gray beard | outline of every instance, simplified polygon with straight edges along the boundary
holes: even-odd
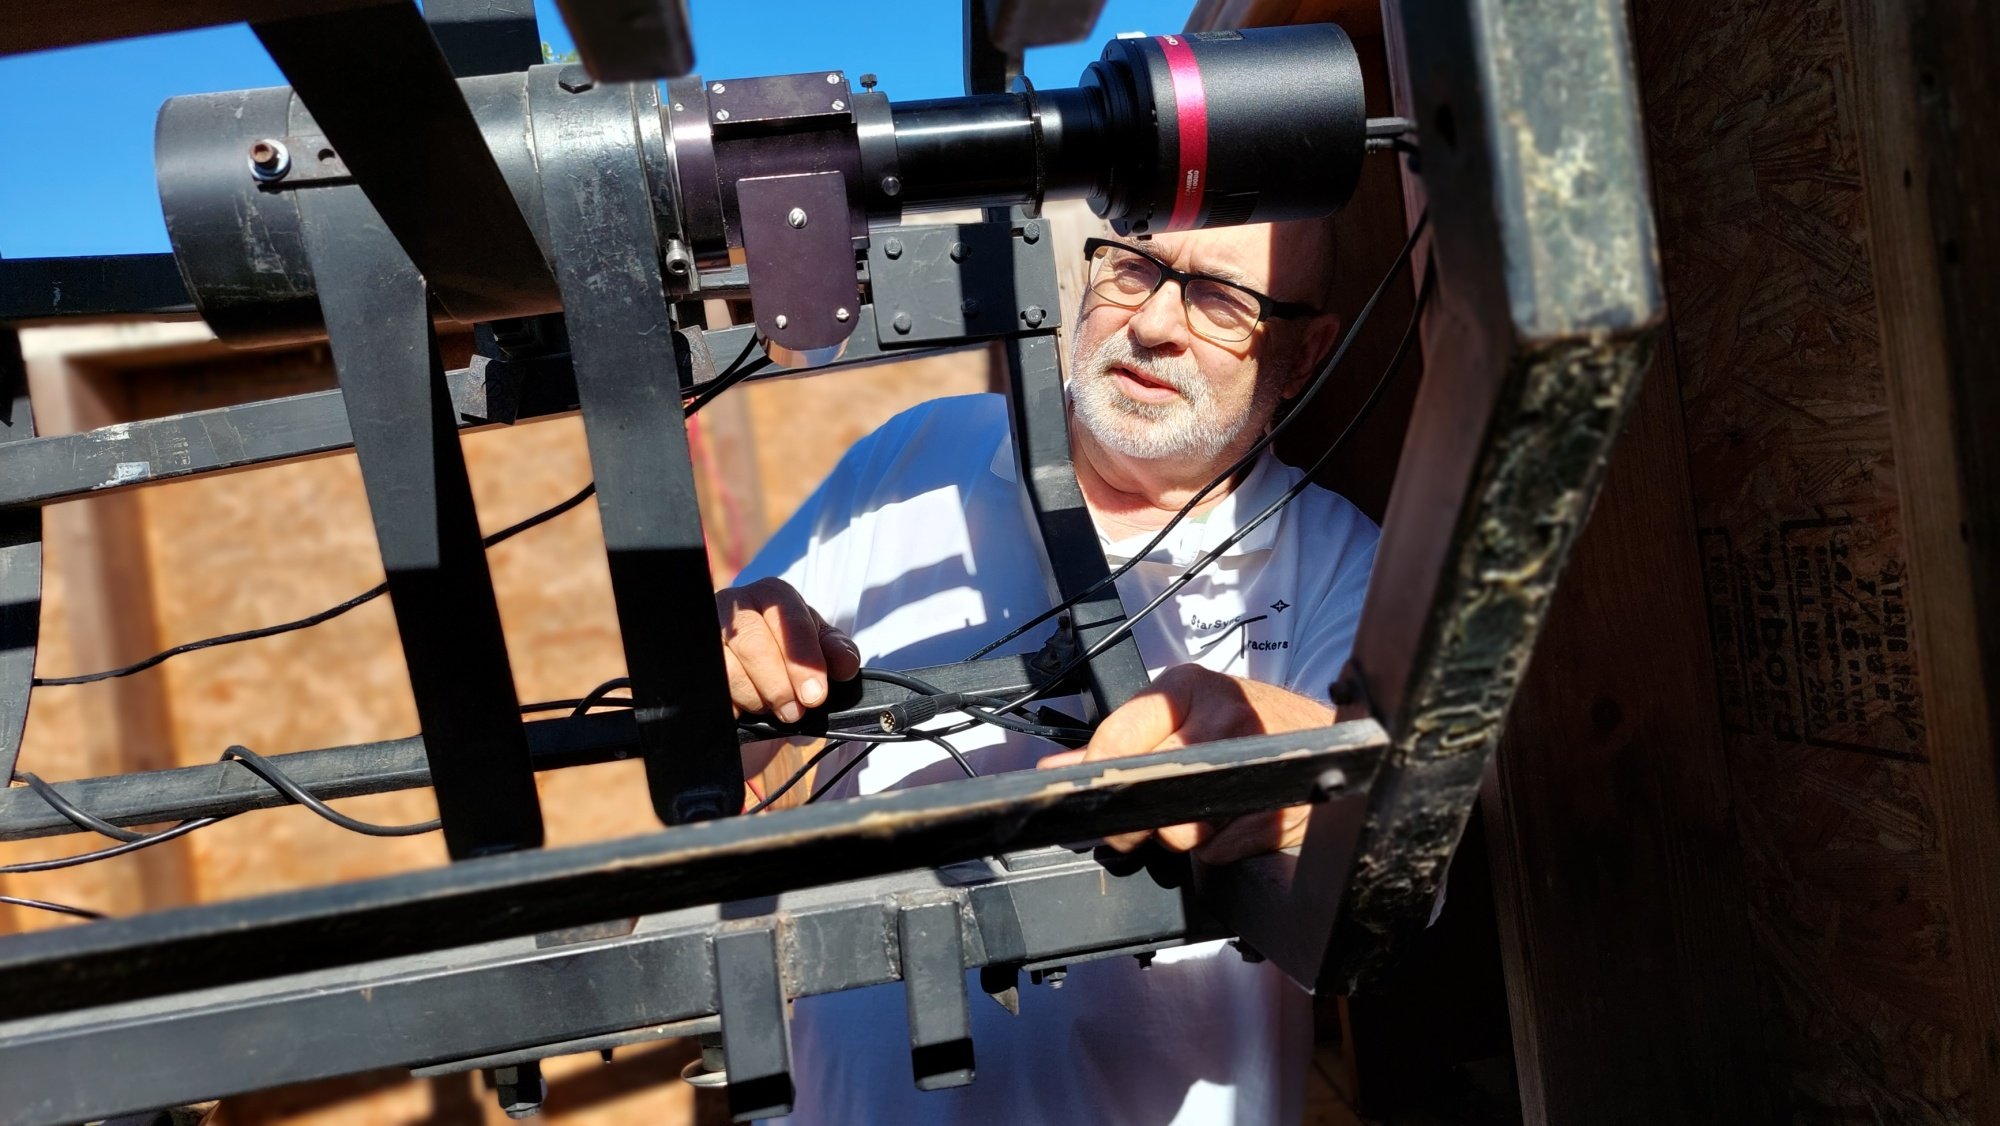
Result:
[[[1073,353],[1068,391],[1074,418],[1107,450],[1139,460],[1214,461],[1241,435],[1256,406],[1232,417],[1222,417],[1211,386],[1202,377],[1192,355],[1157,356],[1135,347],[1123,333],[1112,333],[1088,357]],[[1133,399],[1123,391],[1111,369],[1121,366],[1132,368],[1177,390],[1179,399],[1154,404]]]

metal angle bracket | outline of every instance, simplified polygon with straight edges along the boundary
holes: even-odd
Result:
[[[1039,219],[1027,219],[1017,225],[1010,220],[879,229],[871,234],[868,259],[877,340],[889,346],[934,344],[1022,331],[1053,329],[1061,323],[1060,299],[1048,225]]]

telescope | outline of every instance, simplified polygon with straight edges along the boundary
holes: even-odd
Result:
[[[866,261],[872,230],[900,223],[907,212],[1019,206],[1032,216],[1046,200],[1083,199],[1122,233],[1135,235],[1328,215],[1352,197],[1370,141],[1360,64],[1348,34],[1332,24],[1114,39],[1073,88],[1040,90],[1019,77],[1012,92],[900,103],[837,70],[768,77],[600,85],[577,63],[459,79],[458,86],[542,256],[552,253],[543,183],[552,145],[645,188],[658,267],[673,299],[749,291],[761,340],[772,358],[791,367],[833,360],[857,327],[857,261]],[[202,317],[229,344],[280,345],[325,335],[312,267],[303,249],[298,195],[353,183],[352,155],[333,144],[291,87],[174,97],[157,118],[157,177],[178,267]],[[524,262],[507,277],[481,265],[491,246],[441,247],[448,269],[425,263],[440,316],[466,323],[554,313],[563,304],[553,276]],[[877,339],[892,343],[922,336],[878,303]]]

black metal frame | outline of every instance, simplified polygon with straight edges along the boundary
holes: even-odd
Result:
[[[649,438],[681,433],[664,380],[610,380],[618,364],[704,383],[751,329],[665,333],[636,353],[625,345],[665,324],[669,281],[645,270],[616,301],[587,292],[590,239],[638,243],[646,211],[603,214],[545,195],[554,246],[530,249],[515,200],[479,156],[458,169],[478,131],[443,77],[488,65],[461,38],[449,61],[398,5],[259,27],[348,167],[299,195],[343,390],[135,424],[112,436],[12,438],[0,442],[0,515],[15,517],[66,497],[356,446],[384,547],[425,737],[276,758],[322,798],[433,784],[458,864],[428,872],[0,940],[0,1122],[61,1122],[387,1064],[512,1067],[557,1052],[696,1028],[718,1011],[740,1114],[775,1112],[791,1101],[783,998],[901,978],[911,993],[914,1079],[946,1086],[971,1075],[958,967],[987,966],[1003,999],[1015,970],[1235,933],[1302,983],[1315,982],[1332,946],[1343,982],[1368,980],[1430,904],[1571,540],[1593,498],[1659,307],[1623,28],[1581,0],[1501,15],[1468,1],[1416,20],[1410,46],[1441,275],[1429,371],[1381,551],[1353,662],[1337,694],[1344,722],[1322,731],[1209,744],[1122,764],[969,780],[754,818],[713,820],[611,844],[540,852],[531,771],[641,752],[664,769],[671,685],[692,651],[707,670],[714,634],[662,626],[708,595],[705,567],[673,566],[674,610],[648,593],[665,555],[699,548],[683,451],[668,446],[644,473],[605,428],[642,417]],[[573,410],[583,405],[613,553],[636,552],[616,591],[641,712],[519,723],[457,449],[458,428]],[[1106,573],[1067,466],[1052,302],[1021,267],[1050,253],[1033,219],[1018,214],[982,225],[1008,244],[1016,318],[950,314],[926,346],[1005,341],[1018,452],[1060,595],[1076,594]],[[1063,854],[877,880],[875,876],[1177,821],[1232,815],[1318,799],[1304,850],[1188,876],[1215,924],[1143,873]],[[473,320],[488,288],[550,267],[569,305],[571,357],[481,358],[466,372],[442,372],[424,303],[429,290]],[[119,825],[241,813],[281,802],[227,763],[58,787]],[[306,23],[333,35],[381,27],[434,113],[428,148],[377,108],[381,92],[332,80]],[[436,202],[397,159],[474,176],[451,223],[499,215],[486,249],[435,237]],[[0,739],[20,729],[34,640],[18,613],[0,621]],[[1083,682],[1100,712],[1140,690],[1146,672],[1129,640],[1090,662]],[[438,631],[478,621],[485,667],[464,689],[436,677]],[[74,830],[26,790],[0,791],[0,840]],[[942,687],[1017,688],[1050,675],[1028,661],[923,671]],[[1552,100],[1495,61],[1548,55],[1597,97]],[[1583,137],[1592,141],[1594,195],[1552,177],[1546,157]],[[844,363],[913,352],[878,342],[874,311],[858,305]],[[1072,615],[1080,644],[1108,635],[1124,613],[1110,591]],[[1095,882],[1114,910],[1068,913],[1046,891],[1069,879]],[[656,803],[669,823],[725,810],[674,809],[683,779],[655,768]],[[75,457],[98,442],[142,451],[137,475]],[[0,594],[19,607],[40,577],[0,559]],[[447,617],[406,593],[447,574],[458,593]],[[241,445],[173,444],[221,419],[248,430]],[[633,96],[539,74],[548,99]],[[284,1050],[243,1057],[217,1049],[288,1027]],[[464,1012],[407,1036],[385,1013],[441,1010]],[[809,932],[837,957],[806,965],[782,937]],[[36,293],[6,291],[0,313],[47,316]],[[545,182],[618,188],[582,163]],[[710,767],[735,753],[717,731],[697,740]],[[747,283],[719,267],[698,278],[713,296]],[[682,520],[665,529],[619,514],[626,504]],[[978,27],[1019,6],[967,0]],[[824,708],[836,722],[871,703],[851,695]],[[576,974],[633,988],[561,989]],[[977,86],[1005,70],[1002,50],[977,68]],[[1518,111],[1537,128],[1502,128]]]

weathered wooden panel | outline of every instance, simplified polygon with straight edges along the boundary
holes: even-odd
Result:
[[[1767,1008],[1766,1037],[1797,1120],[1947,1122],[1967,1119],[1972,1048],[1925,733],[1926,702],[1919,669],[1871,260],[1852,64],[1838,0],[1757,6],[1643,0],[1635,5],[1637,52],[1652,150],[1716,678]]]

